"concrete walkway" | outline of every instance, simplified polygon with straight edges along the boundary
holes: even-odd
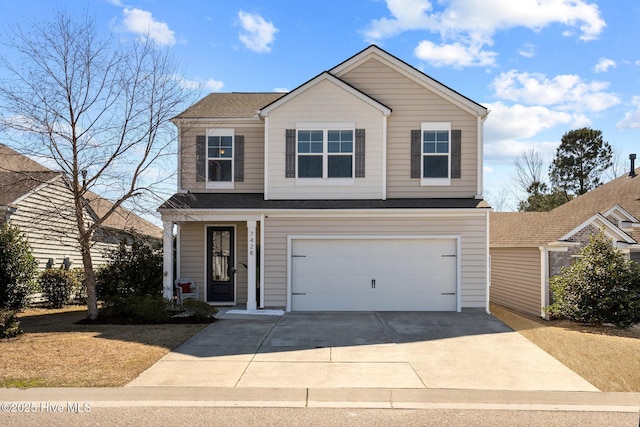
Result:
[[[288,313],[283,316],[225,315],[175,350],[168,354],[126,387],[170,387],[223,388],[254,393],[258,389],[305,389],[332,390],[328,395],[335,400],[337,389],[350,389],[344,397],[357,396],[359,390],[370,395],[370,390],[403,390],[408,393],[425,389],[484,390],[592,392],[597,389],[558,361],[495,318],[479,310],[466,310],[461,313],[397,312]]]

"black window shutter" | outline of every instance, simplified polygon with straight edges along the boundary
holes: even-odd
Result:
[[[206,135],[197,135],[196,138],[196,182],[205,182],[206,180]]]
[[[244,135],[236,135],[234,139],[234,182],[244,182]]]
[[[451,130],[451,179],[461,179],[461,130]]]
[[[295,144],[296,140],[295,133],[296,133],[295,129],[286,129],[286,147],[285,170],[285,178],[295,178]]]
[[[355,132],[355,178],[365,178],[365,129],[356,129]]]
[[[417,129],[413,129],[411,132],[411,178],[421,178],[420,174],[421,168],[421,130]]]

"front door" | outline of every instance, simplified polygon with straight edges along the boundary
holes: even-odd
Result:
[[[234,244],[234,227],[207,227],[207,302],[234,302],[234,279],[235,275]]]

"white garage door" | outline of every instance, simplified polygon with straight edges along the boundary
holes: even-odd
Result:
[[[457,310],[456,281],[456,239],[293,239],[292,244],[292,311],[453,311]]]

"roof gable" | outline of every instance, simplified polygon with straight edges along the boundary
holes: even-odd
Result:
[[[341,89],[354,96],[363,102],[379,110],[383,115],[387,116],[391,113],[391,109],[368,95],[357,89],[330,73],[325,71],[287,94],[271,103],[260,110],[260,115],[266,117],[274,110],[295,98],[302,95],[310,89],[325,81],[329,81]]]
[[[412,80],[434,92],[453,103],[462,109],[476,116],[485,117],[489,114],[487,108],[459,93],[440,82],[434,79],[412,66],[375,45],[371,45],[355,55],[339,64],[330,70],[333,75],[340,77],[372,58],[374,58],[404,75]]]
[[[587,227],[592,226],[598,229],[603,229],[606,236],[615,241],[619,241],[630,244],[635,244],[636,241],[610,221],[603,215],[599,213],[597,213],[558,239],[560,241],[566,241]]]
[[[638,223],[640,221],[623,208],[617,204],[602,214],[607,218],[611,217],[615,218],[618,223],[627,222]]]

